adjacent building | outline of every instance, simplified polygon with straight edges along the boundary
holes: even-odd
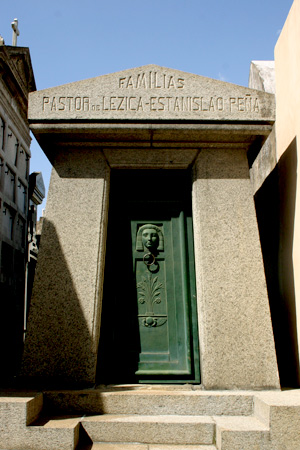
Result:
[[[25,278],[27,255],[27,224],[29,196],[29,183],[30,135],[27,118],[28,94],[36,89],[30,56],[29,49],[24,47],[0,45],[0,68],[1,72],[0,83],[0,259],[1,263],[0,280],[0,299],[1,309],[0,346],[1,362],[6,371],[1,371],[1,378],[10,378],[16,374],[22,349],[23,337]]]

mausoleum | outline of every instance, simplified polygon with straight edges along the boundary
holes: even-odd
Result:
[[[44,384],[90,386],[104,379],[105,383],[196,383],[207,389],[258,389],[279,387],[275,350],[250,178],[249,168],[271,130],[274,122],[274,95],[154,65],[149,65],[33,93],[30,98],[29,117],[32,131],[53,165],[53,169],[25,347],[22,374]],[[147,248],[142,242],[142,229],[156,232],[157,244]]]
[[[278,211],[288,211],[290,172],[297,153],[296,127],[288,127],[288,138],[283,139],[286,111],[283,106],[285,71],[278,69],[287,53],[287,68],[291,66],[288,33],[295,34],[295,17],[299,17],[299,0],[295,0],[283,35],[285,39],[277,48],[278,89],[268,86],[266,74],[273,64],[252,63],[249,88],[155,65],[144,66],[30,93],[28,119],[32,131],[53,166],[30,308],[21,370],[16,390],[5,392],[0,400],[0,446],[7,449],[74,450],[299,450],[300,390],[280,390],[297,377],[295,349],[298,345],[294,327],[285,325],[296,318],[287,293],[286,272],[281,270],[291,249],[284,238],[275,236],[288,214],[279,217]],[[276,159],[276,138],[286,159]],[[279,104],[282,110],[277,121],[275,114]],[[284,146],[292,140],[292,153]],[[293,341],[293,349],[284,344]]]

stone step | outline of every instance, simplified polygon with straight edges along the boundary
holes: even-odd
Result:
[[[264,424],[270,428],[270,436],[272,442],[276,442],[276,448],[280,449],[299,450],[300,448],[300,389],[295,390],[260,392],[255,396],[254,412],[256,417],[260,419]]]
[[[11,392],[0,392],[0,428],[4,430],[9,426],[15,422],[18,427],[31,424],[33,422],[38,418],[42,411],[43,407],[43,395],[39,393],[17,392],[13,391]]]
[[[45,402],[50,411],[54,413],[93,414],[131,414],[154,415],[173,415],[177,414],[182,415],[230,415],[247,416],[253,414],[253,393],[246,392],[210,391],[192,390],[191,388],[181,389],[163,389],[148,387],[135,389],[131,387],[124,388],[92,389],[73,391],[45,392]]]
[[[81,417],[72,417],[66,416],[64,417],[60,417],[42,418],[27,428],[28,442],[32,443],[30,448],[40,450],[74,450],[77,446],[79,441],[80,427],[80,421]]]
[[[0,448],[7,450],[25,449],[44,450],[73,450],[79,442],[80,418],[60,417],[48,419],[41,416],[43,411],[43,395],[40,393],[16,392],[8,392],[0,396]]]
[[[254,402],[254,414],[248,416],[226,415],[209,415],[204,416],[155,414],[149,415],[108,414],[85,417],[81,414],[74,416],[43,417],[43,395],[38,393],[33,394],[16,392],[0,396],[0,450],[75,450],[144,450],[260,450],[299,450],[300,408],[300,390],[284,391],[263,391],[250,394],[242,393],[233,393],[236,401],[253,396]],[[198,397],[200,404],[208,395],[214,405],[220,395],[226,397],[225,393],[207,391]],[[144,389],[140,391],[141,396],[136,396],[136,402],[148,400],[155,401],[160,405],[159,397],[145,394]],[[173,400],[181,397],[168,393],[163,398],[168,402],[168,396],[173,399],[168,406],[174,408]],[[75,399],[81,398],[77,391],[70,402],[76,406]],[[94,406],[98,407],[102,397],[98,396]],[[84,402],[78,404],[81,409],[87,398],[84,391]],[[127,402],[134,397],[123,395]],[[68,398],[63,394],[63,404]],[[223,399],[218,405],[224,407]],[[183,394],[184,402],[188,398]],[[229,402],[231,408],[235,403]],[[113,402],[117,401],[113,395]],[[177,406],[180,411],[182,406]],[[231,391],[228,396],[232,396]]]
[[[88,435],[93,442],[135,442],[149,444],[179,444],[183,445],[190,444],[213,444],[215,437],[215,423],[211,417],[178,415],[158,416],[153,415],[149,416],[145,415],[118,415],[106,414],[82,418],[81,423]]]
[[[256,417],[215,417],[216,427],[216,444],[218,449],[242,450],[264,449],[270,447],[267,447],[270,441],[270,430],[268,426]]]
[[[179,445],[157,444],[147,444],[125,443],[94,443],[88,450],[217,450],[214,445]]]

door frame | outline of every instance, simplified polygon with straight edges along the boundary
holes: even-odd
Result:
[[[196,291],[196,282],[193,231],[192,204],[192,174],[190,170],[157,171],[151,169],[147,171],[138,169],[133,171],[123,170],[114,170],[111,177],[111,190],[116,197],[116,186],[125,175],[131,177],[135,174],[137,178],[141,175],[144,179],[146,173],[158,177],[163,174],[171,179],[173,183],[177,180],[180,186],[180,190],[184,198],[190,198],[185,202],[190,204],[184,206],[186,214],[181,214],[181,220],[185,221],[186,236],[182,236],[179,238],[184,239],[186,248],[184,248],[186,261],[185,267],[186,273],[186,285],[182,287],[187,291],[188,301],[187,307],[189,311],[188,324],[188,336],[191,352],[189,356],[192,374],[187,375],[187,371],[182,371],[181,375],[173,376],[168,376],[164,374],[149,376],[144,375],[140,372],[132,382],[149,383],[168,383],[185,384],[187,383],[200,384],[200,360],[198,322]],[[100,342],[98,354],[98,359],[97,380],[104,384],[111,384],[116,381],[113,376],[109,379],[100,377],[105,365],[102,354],[105,344],[101,345],[101,334],[104,341],[103,335],[106,324],[102,322],[103,329],[100,332]],[[102,318],[107,321],[107,314],[105,304],[105,293],[103,299],[103,313]],[[105,276],[104,278],[104,287],[105,285]],[[118,383],[123,381],[120,379]],[[181,195],[178,190],[178,195]],[[110,201],[112,200],[110,195]]]

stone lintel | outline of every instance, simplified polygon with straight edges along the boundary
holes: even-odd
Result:
[[[245,124],[237,123],[131,123],[74,123],[32,123],[31,128],[36,138],[51,162],[58,148],[64,149],[69,147],[76,148],[109,148],[113,147],[124,148],[146,148],[150,149],[161,148],[208,148],[242,148],[247,151],[251,148],[252,160],[256,156],[272,129],[272,125],[268,123],[249,123]]]

